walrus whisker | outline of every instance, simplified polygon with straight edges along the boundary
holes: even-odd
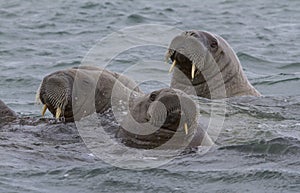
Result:
[[[197,68],[200,69],[204,67],[204,61],[205,55],[196,53],[193,51],[187,51],[184,49],[178,49],[177,52],[183,55],[188,58],[191,62],[191,79],[192,81],[195,77],[196,72]],[[172,60],[172,57],[176,51],[169,49],[169,51],[166,55],[166,59],[167,58]],[[169,72],[170,74],[178,62],[177,61],[174,57],[173,62],[169,70]]]
[[[167,112],[159,111],[157,112],[155,112],[155,116],[151,116],[150,123],[151,125],[156,126],[162,126],[165,121],[166,116],[165,113]]]
[[[172,113],[173,113],[179,109],[181,108],[178,106],[173,106],[175,107],[171,107],[168,111],[167,109],[167,116]]]
[[[175,52],[176,51],[172,49],[168,49],[167,53],[165,55],[165,61],[168,62],[168,61]]]
[[[55,110],[55,117],[56,119],[60,118],[63,113],[63,112],[68,100],[67,99],[67,91],[62,91],[58,96],[52,89],[47,91],[48,99],[48,101]],[[45,104],[43,107],[42,111],[42,115],[43,117],[45,113],[48,108],[49,107]]]

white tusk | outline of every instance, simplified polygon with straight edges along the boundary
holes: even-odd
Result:
[[[44,105],[42,109],[42,116],[44,116],[47,109],[48,109],[47,105]]]
[[[174,60],[169,70],[169,73],[171,73],[171,72],[175,66],[176,64],[176,60]]]
[[[195,72],[196,68],[195,64],[192,64],[191,76],[193,80],[195,76]]]
[[[188,133],[188,127],[187,123],[184,123],[184,128],[186,136]]]
[[[62,112],[62,110],[59,106],[56,110],[56,117],[55,115],[56,119],[60,119],[59,118]]]

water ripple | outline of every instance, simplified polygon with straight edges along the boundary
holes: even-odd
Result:
[[[236,145],[226,146],[219,148],[222,150],[232,150],[239,151],[245,153],[246,153],[252,156],[256,154],[261,155],[269,156],[273,155],[288,156],[298,156],[296,155],[300,153],[300,143],[299,139],[293,138],[280,137],[267,141],[263,140],[255,142],[249,143],[250,144]]]

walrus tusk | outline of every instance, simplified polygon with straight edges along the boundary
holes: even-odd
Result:
[[[184,123],[184,128],[186,136],[188,133],[188,127],[187,123]]]
[[[176,60],[174,60],[169,70],[169,73],[171,73],[171,72],[175,66],[176,64]]]
[[[193,80],[195,76],[195,72],[196,68],[195,64],[192,64],[191,76]]]
[[[47,105],[44,105],[42,109],[42,116],[44,116],[47,109],[48,109]]]
[[[56,117],[55,115],[56,119],[60,119],[59,118],[62,112],[62,110],[59,106],[56,110]]]

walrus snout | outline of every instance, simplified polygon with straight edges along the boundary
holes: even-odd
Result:
[[[191,69],[192,61],[183,54],[179,52],[175,51],[174,52],[171,56],[170,58],[173,62],[175,60],[180,64],[186,63],[184,64],[191,64],[189,65],[183,66],[179,65],[178,68],[180,68],[184,69],[188,67]]]
[[[62,117],[67,121],[72,121],[73,116],[72,111],[72,96],[73,78],[70,76],[62,72],[56,72],[45,77],[43,80],[39,89],[39,98],[44,105],[42,114],[44,115],[45,111],[48,109],[57,119]]]
[[[180,70],[190,79],[194,78],[195,74],[197,74],[199,69],[194,67],[194,70],[192,69],[193,65],[193,63],[188,57],[181,53],[176,51],[174,51],[174,52],[170,57],[171,60],[173,64],[175,64],[178,69]],[[171,71],[173,67],[171,67],[170,69]]]
[[[188,78],[193,80],[197,73],[203,69],[206,56],[208,52],[208,50],[205,44],[201,41],[199,41],[200,35],[195,32],[191,32],[187,31],[180,35],[175,37],[171,42],[169,46],[168,50],[166,54],[166,60],[171,59],[172,63],[172,64],[169,71],[170,73],[174,67],[176,67],[180,70],[185,73],[185,74]]]
[[[183,131],[188,132],[186,127],[188,127],[192,125],[196,119],[197,114],[196,109],[196,105],[189,97],[177,90],[171,89],[163,89],[150,94],[150,99],[155,97],[152,96],[155,94],[157,95],[154,101],[150,105],[148,111],[149,116],[151,124],[157,127],[175,132],[179,129]]]
[[[160,128],[168,128],[169,130],[176,131],[178,126],[179,125],[182,113],[180,106],[180,105],[168,103],[160,101],[155,101],[150,105],[147,113],[149,121],[153,126]]]

